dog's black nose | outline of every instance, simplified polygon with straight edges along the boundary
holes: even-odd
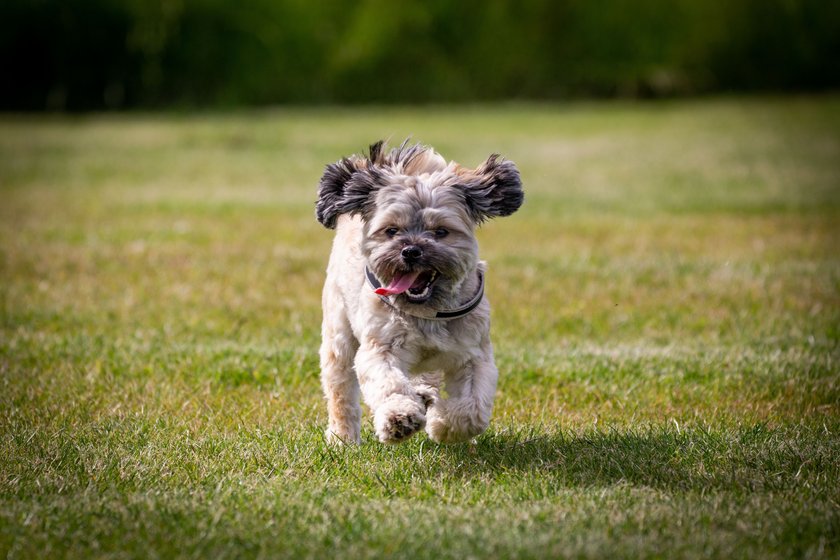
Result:
[[[408,245],[401,250],[402,257],[406,260],[416,260],[422,256],[422,250],[419,246],[415,245]]]

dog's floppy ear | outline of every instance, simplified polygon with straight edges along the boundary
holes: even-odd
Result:
[[[489,218],[511,215],[523,204],[524,196],[520,175],[516,165],[511,161],[505,160],[497,154],[493,154],[473,172],[469,173],[463,187],[465,194],[465,201],[474,220],[479,223]]]
[[[316,207],[316,217],[321,224],[330,229],[335,228],[338,216],[344,213],[362,213],[366,215],[373,210],[373,192],[377,187],[381,172],[373,165],[381,156],[382,141],[370,146],[370,158],[355,156],[344,158],[332,164],[327,165],[319,185]]]
[[[320,181],[316,206],[316,217],[321,224],[330,229],[335,228],[337,218],[339,214],[339,207],[343,197],[345,186],[352,176],[356,169],[353,161],[348,158],[344,158],[335,163],[327,165],[324,173]]]

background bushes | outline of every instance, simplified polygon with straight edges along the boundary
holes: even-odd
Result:
[[[436,102],[509,99],[553,99],[574,96],[664,96],[723,90],[811,90],[840,86],[840,3],[821,0],[585,0],[478,1],[300,0],[13,0],[0,3],[0,55],[6,86],[0,89],[0,109],[57,110],[176,106],[225,106],[289,103]]]

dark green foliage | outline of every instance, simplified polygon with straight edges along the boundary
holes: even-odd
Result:
[[[840,86],[840,4],[821,0],[608,0],[600,2],[549,0],[479,2],[355,0],[351,1],[255,0],[235,3],[219,0],[11,0],[0,4],[0,56],[7,85],[0,92],[0,108],[36,110],[289,103],[428,102],[505,99],[550,99],[580,95],[645,97],[693,93],[714,90],[822,89]]]

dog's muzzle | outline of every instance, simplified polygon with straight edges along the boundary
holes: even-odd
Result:
[[[368,282],[384,303],[393,309],[420,318],[436,320],[449,320],[459,318],[464,316],[476,309],[483,299],[484,291],[484,275],[481,271],[477,271],[479,283],[476,293],[465,303],[457,308],[446,310],[439,310],[431,309],[425,306],[416,306],[416,308],[397,308],[388,297],[396,294],[380,292],[384,289],[389,291],[393,284],[386,289],[373,273],[366,265],[365,274]],[[411,279],[411,282],[415,282],[419,273]],[[426,289],[430,289],[427,285]]]

